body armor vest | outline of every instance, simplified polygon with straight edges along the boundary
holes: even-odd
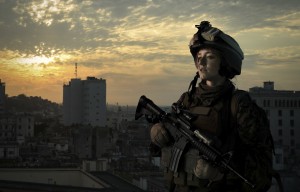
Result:
[[[233,136],[229,136],[229,134],[232,134],[234,129],[230,127],[232,117],[231,116],[231,106],[230,108],[231,99],[222,98],[210,106],[202,106],[198,104],[198,99],[194,99],[191,103],[189,99],[187,93],[180,98],[177,104],[190,112],[196,116],[195,120],[192,123],[193,128],[198,130],[207,135],[214,141],[213,143],[214,147],[218,148],[222,152],[227,152],[232,149],[234,142]],[[193,170],[195,167],[197,160],[203,155],[198,152],[200,151],[188,146],[181,158],[179,167],[176,173],[169,170],[169,165],[171,160],[172,146],[170,146],[162,149],[161,165],[165,168],[165,175],[166,179],[173,182],[177,185],[202,186],[206,185],[209,181],[205,179],[200,179],[195,176]],[[231,97],[231,93],[229,96]],[[230,141],[228,144],[228,140]]]

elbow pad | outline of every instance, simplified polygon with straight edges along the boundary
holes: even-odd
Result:
[[[171,143],[171,139],[170,135],[166,129],[163,125],[162,123],[155,123],[151,128],[150,134],[151,140],[153,143],[162,148],[167,146]]]

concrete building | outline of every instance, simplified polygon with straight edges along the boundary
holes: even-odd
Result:
[[[19,157],[19,144],[21,144],[25,143],[26,139],[26,138],[30,138],[34,136],[34,120],[33,116],[29,115],[23,115],[19,114],[21,115],[7,116],[2,116],[0,119],[0,159],[14,159]]]
[[[0,118],[3,114],[4,116],[5,110],[5,83],[1,82],[1,78],[0,80]]]
[[[28,115],[24,114],[25,115],[20,115],[16,116],[16,130],[17,142],[21,144],[24,143],[26,138],[29,137],[34,137],[34,122],[35,124],[34,118],[32,115]]]
[[[69,148],[69,138],[65,137],[52,137],[54,138],[50,138],[48,144],[49,147],[55,149],[55,151],[62,152],[68,152]]]
[[[286,169],[294,164],[300,157],[300,106],[300,91],[274,90],[274,82],[264,82],[264,87],[254,87],[249,89],[249,92],[253,100],[255,100],[257,104],[265,110],[269,118],[271,131],[274,139],[276,155],[274,159],[274,168],[279,170],[282,169]]]
[[[86,125],[86,126],[72,128],[73,149],[73,152],[81,159],[95,159],[95,147],[96,147],[94,143],[95,143],[95,132],[93,127],[89,126]]]
[[[0,141],[0,159],[15,159],[19,157],[19,147],[18,143],[12,141],[8,141],[4,142],[5,141]],[[3,166],[3,164],[0,165]]]
[[[82,124],[96,126],[104,127],[106,124],[106,80],[102,79],[98,79],[94,77],[87,77],[86,81],[76,78],[71,80],[68,85],[63,85],[63,123],[68,126],[74,124]]]
[[[72,136],[71,151],[78,156],[79,159],[87,159],[91,160],[92,159],[94,160],[102,157],[104,153],[106,153],[108,149],[111,149],[113,144],[111,141],[111,134],[107,128],[99,127],[94,127],[87,125],[83,126],[76,126],[72,127]]]
[[[26,137],[33,137],[34,135],[34,117],[31,115],[22,114],[18,115],[1,117],[0,120],[0,139],[3,141],[16,141],[20,144],[25,142]]]
[[[16,141],[16,129],[17,125],[16,124],[16,120],[13,118],[5,117],[1,117],[0,120],[0,140],[3,141]]]

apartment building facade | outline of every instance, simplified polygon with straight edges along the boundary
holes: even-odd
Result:
[[[11,159],[19,157],[19,145],[25,143],[26,139],[34,136],[34,120],[33,116],[24,114],[21,114],[17,115],[1,117],[0,120],[0,159]]]
[[[253,100],[255,100],[258,105],[263,108],[266,112],[270,122],[270,126],[274,141],[275,147],[275,154],[274,163],[277,169],[284,169],[296,162],[300,157],[300,95],[300,91],[276,90],[274,88],[274,82],[264,82],[264,87],[254,87],[249,89],[249,92]]]
[[[63,123],[68,126],[74,124],[80,124],[96,126],[104,127],[106,124],[106,80],[102,79],[98,79],[94,77],[87,77],[87,79],[83,80],[76,78],[71,80],[68,84],[63,86]]]

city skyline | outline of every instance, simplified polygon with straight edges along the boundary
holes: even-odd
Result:
[[[111,1],[107,0],[99,1],[79,1],[74,0],[64,1],[55,0],[19,1],[0,0],[0,56],[0,79],[6,83],[6,93],[10,96],[22,94],[29,96],[38,96],[58,103],[62,103],[63,93],[63,84],[67,84],[75,76],[75,63],[78,63],[77,70],[77,77],[83,79],[89,76],[106,79],[107,85],[107,102],[111,104],[118,103],[122,105],[136,105],[140,96],[144,94],[158,104],[163,105],[169,105],[178,99],[183,91],[187,91],[189,83],[192,79],[196,71],[188,47],[189,40],[196,31],[195,25],[204,20],[210,21],[212,25],[233,36],[239,43],[245,54],[245,58],[242,68],[242,74],[233,80],[238,88],[247,90],[254,86],[262,86],[263,81],[275,81],[275,89],[282,90],[300,90],[299,80],[300,64],[300,19],[299,2],[295,0],[263,1],[248,1],[244,0],[236,1],[193,1],[171,0],[166,1],[136,0]]]

